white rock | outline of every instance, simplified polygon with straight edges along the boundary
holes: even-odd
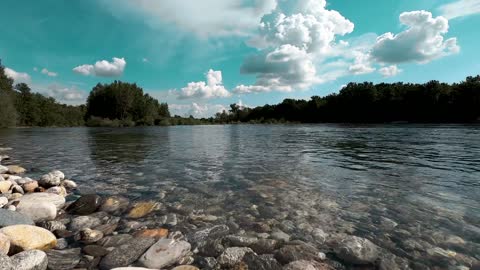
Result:
[[[47,269],[48,260],[45,252],[38,250],[30,250],[28,251],[24,251],[15,255],[11,257],[12,263],[16,270],[43,270]]]
[[[63,181],[65,177],[64,174],[60,171],[56,170],[44,175],[43,175],[39,181],[39,184],[44,187],[60,186],[62,179]]]
[[[9,205],[7,208],[7,210],[14,211],[16,211],[16,207],[13,205]]]
[[[254,253],[252,252],[254,251],[249,248],[245,247],[229,247],[222,253],[218,259],[218,262],[223,266],[233,266],[238,263],[242,260],[246,253],[250,252]]]
[[[74,181],[70,180],[64,180],[62,183],[63,186],[68,189],[73,189],[77,188],[77,184]]]
[[[49,202],[54,204],[57,208],[58,209],[62,208],[65,204],[65,198],[61,196],[56,194],[43,192],[44,193],[34,193],[25,195],[16,200],[20,202],[20,203],[25,202],[39,203],[40,202]]]
[[[47,193],[51,193],[59,195],[65,197],[67,196],[67,192],[66,189],[62,186],[56,186],[54,187],[48,188],[46,191]]]
[[[34,180],[28,177],[25,177],[15,180],[17,184],[22,185],[26,184],[26,183],[34,181]]]
[[[8,167],[0,165],[0,173],[2,174],[8,172],[9,168],[8,170]]]
[[[48,202],[33,202],[28,201],[24,202],[20,202],[17,206],[16,211],[29,217],[35,222],[53,220],[55,219],[57,214],[57,210],[56,206],[52,203]]]
[[[8,205],[8,199],[5,197],[0,197],[0,208],[4,207],[7,203]]]
[[[170,266],[176,263],[184,257],[189,253],[191,246],[189,242],[183,241],[176,241],[172,239],[165,238],[161,239],[152,246],[140,257],[139,262],[142,265],[146,267],[158,269],[165,267]]]

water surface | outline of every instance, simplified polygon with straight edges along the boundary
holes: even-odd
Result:
[[[131,198],[154,199],[162,191],[177,188],[166,196],[166,201],[173,205],[181,203],[195,213],[208,213],[235,219],[247,230],[254,224],[263,222],[282,229],[297,238],[307,240],[312,229],[319,228],[330,234],[347,233],[368,238],[389,252],[419,265],[446,267],[468,265],[480,258],[480,126],[448,125],[385,125],[363,126],[329,125],[236,125],[232,126],[193,126],[114,129],[106,128],[37,128],[0,130],[0,143],[15,149],[9,153],[15,163],[25,166],[36,176],[53,169],[59,169],[82,186],[90,187],[103,194],[122,194]]]

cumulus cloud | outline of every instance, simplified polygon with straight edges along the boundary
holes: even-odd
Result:
[[[400,21],[403,25],[408,26],[406,30],[398,34],[386,33],[378,37],[375,45],[372,50],[372,57],[379,62],[395,64],[407,62],[412,62],[427,63],[437,58],[459,52],[456,38],[450,38],[445,40],[444,36],[448,31],[449,27],[448,20],[441,16],[433,18],[431,13],[427,11],[413,11],[411,12],[405,12],[400,15]]]
[[[383,67],[379,69],[379,73],[384,77],[391,77],[395,76],[399,73],[403,71],[396,66],[397,65],[393,65],[391,66]]]
[[[85,92],[79,90],[74,87],[68,87],[57,84],[52,84],[47,87],[43,92],[47,95],[54,98],[58,101],[62,103],[69,104],[81,104],[85,102],[86,98]]]
[[[86,76],[112,77],[119,76],[123,74],[126,64],[125,58],[118,58],[114,57],[112,62],[105,60],[97,61],[94,65],[86,64],[76,67],[72,70],[76,73]]]
[[[171,24],[178,28],[204,37],[211,36],[234,35],[245,35],[254,30],[262,16],[275,8],[277,0],[207,0],[200,1],[182,0],[163,0],[159,1],[153,0],[101,0],[102,5],[114,15],[123,19],[127,14],[129,16],[134,15],[142,21],[147,23],[150,27],[160,27],[166,24]]]
[[[206,81],[193,82],[189,83],[186,87],[182,88],[178,93],[174,90],[173,92],[178,94],[179,99],[198,98],[217,98],[228,97],[232,94],[224,87],[223,83],[222,72],[210,69],[206,75]]]
[[[177,115],[185,117],[189,117],[191,115],[197,118],[206,118],[214,116],[216,113],[229,110],[223,105],[219,104],[201,104],[194,102],[190,104],[169,104],[169,109],[172,115]]]
[[[27,73],[22,72],[18,72],[10,68],[6,67],[5,68],[5,72],[6,76],[14,80],[15,83],[29,83],[31,82],[31,78],[29,74]]]
[[[441,15],[448,19],[453,19],[472,15],[480,13],[480,1],[476,0],[459,0],[440,6],[439,9]]]
[[[41,71],[41,73],[46,75],[50,77],[55,77],[59,74],[58,73],[47,70],[49,69],[43,68]]]
[[[243,93],[262,92],[275,90],[280,91],[291,91],[297,89],[304,89],[323,80],[318,74],[316,66],[326,62],[326,58],[333,52],[336,37],[345,35],[352,32],[355,25],[335,10],[326,10],[326,0],[299,0],[292,10],[287,10],[280,6],[272,12],[262,17],[259,29],[259,34],[247,44],[262,49],[260,53],[246,59],[241,69],[241,73],[257,75],[255,85],[239,85],[233,90],[237,93]]]

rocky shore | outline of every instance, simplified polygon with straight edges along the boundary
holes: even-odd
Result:
[[[36,179],[28,177],[25,168],[13,164],[0,166],[0,270],[10,270],[119,269],[165,269],[180,270],[213,269],[306,270],[356,269],[378,269],[385,270],[408,269],[479,269],[475,258],[464,258],[466,266],[458,265],[453,268],[430,268],[421,264],[417,265],[378,246],[368,239],[348,234],[346,228],[332,228],[328,230],[305,223],[296,224],[284,218],[283,214],[264,210],[268,206],[249,205],[249,215],[240,215],[232,211],[229,215],[214,214],[220,212],[229,213],[228,205],[223,209],[218,205],[203,205],[202,210],[191,210],[203,202],[194,195],[177,202],[172,194],[182,193],[182,187],[168,186],[152,191],[156,193],[155,199],[129,198],[119,195],[100,195],[92,191],[85,191],[57,169]],[[453,251],[437,248],[431,256],[441,261],[457,256]],[[269,195],[257,185],[255,192],[264,197]],[[383,220],[381,226],[397,226],[393,221]],[[0,154],[0,164],[10,157]],[[261,211],[263,215],[261,223],[255,218]]]

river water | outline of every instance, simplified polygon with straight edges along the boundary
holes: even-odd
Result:
[[[372,125],[364,126],[332,125],[234,125],[230,126],[189,126],[115,129],[107,128],[35,128],[0,130],[0,144],[14,149],[8,152],[13,161],[27,168],[31,175],[38,176],[53,169],[59,169],[81,186],[90,188],[102,194],[121,194],[134,199],[153,199],[166,192],[166,203],[178,208],[183,207],[191,212],[213,214],[236,220],[245,231],[257,230],[259,222],[281,229],[295,239],[308,240],[313,229],[319,228],[328,234],[346,233],[368,238],[387,252],[410,262],[411,268],[426,269],[433,267],[437,269],[466,269],[480,259],[480,125]]]

